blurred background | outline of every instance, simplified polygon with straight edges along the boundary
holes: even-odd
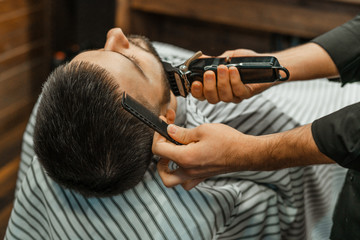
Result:
[[[125,33],[142,34],[153,40],[169,43],[195,51],[200,50],[209,55],[217,55],[228,49],[249,48],[259,52],[276,51],[303,43],[353,18],[360,10],[360,0],[279,0],[275,1],[261,0],[105,0],[0,0],[0,239],[3,238],[13,203],[15,185],[19,163],[22,138],[32,108],[40,93],[42,84],[51,70],[65,61],[69,60],[80,51],[91,48],[102,48],[105,42],[106,32],[113,27],[122,27]]]

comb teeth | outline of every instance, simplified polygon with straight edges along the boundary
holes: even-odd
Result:
[[[180,94],[180,92],[177,85],[175,77],[176,68],[171,65],[170,63],[166,62],[162,62],[170,87],[171,90],[175,96],[179,96]]]

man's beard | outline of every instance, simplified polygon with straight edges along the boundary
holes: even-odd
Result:
[[[150,40],[147,37],[139,35],[132,35],[128,36],[128,41],[133,44],[147,50],[152,54],[153,54],[160,65],[162,66],[162,62],[160,57]],[[170,102],[170,87],[164,68],[162,68],[161,79],[163,81],[164,87],[163,100],[162,98],[161,104],[166,104]]]

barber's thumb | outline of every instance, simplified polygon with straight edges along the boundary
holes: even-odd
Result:
[[[177,126],[173,124],[170,124],[167,129],[167,131],[171,138],[172,138],[178,142],[184,144],[188,144],[196,140],[193,138],[193,134],[191,133],[191,129],[188,129]]]

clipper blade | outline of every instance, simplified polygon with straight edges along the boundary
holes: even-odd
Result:
[[[170,88],[174,94],[176,96],[180,95],[179,90],[177,86],[174,73],[175,73],[176,69],[176,68],[171,65],[170,63],[162,61],[164,62],[162,62],[165,72],[166,76],[170,86]]]

